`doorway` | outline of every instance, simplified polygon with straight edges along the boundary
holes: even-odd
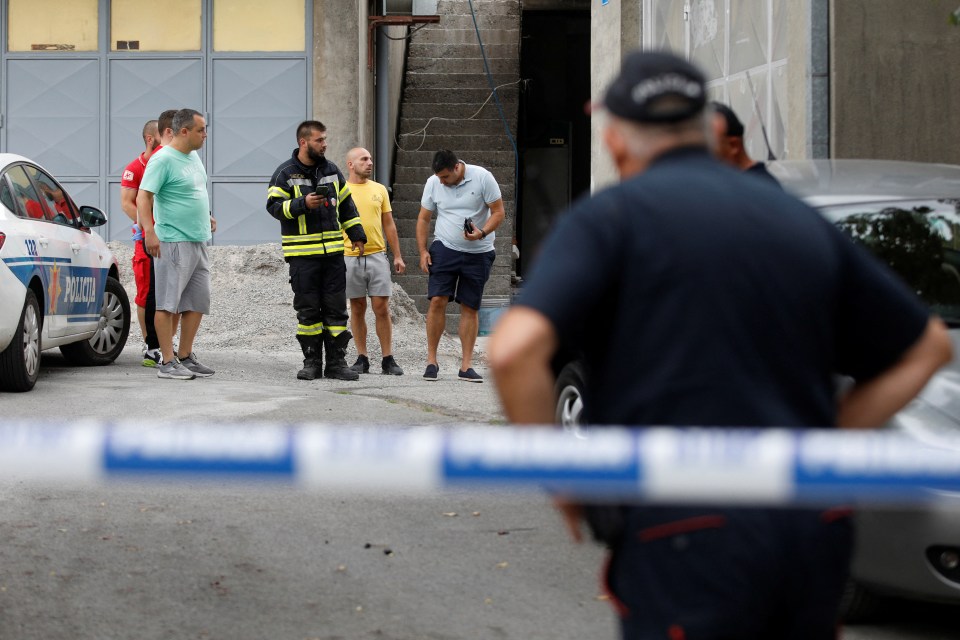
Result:
[[[520,202],[516,236],[520,251],[516,274],[522,277],[537,249],[559,213],[566,209],[573,200],[590,190],[590,118],[583,109],[590,97],[590,12],[588,8],[583,10],[532,10],[523,12],[521,40],[521,83],[518,134],[521,155]]]

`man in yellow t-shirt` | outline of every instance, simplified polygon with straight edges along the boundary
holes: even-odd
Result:
[[[369,373],[370,362],[367,355],[366,298],[370,297],[375,317],[376,333],[380,342],[382,358],[382,373],[386,375],[402,375],[403,371],[395,361],[392,352],[392,326],[389,308],[389,299],[392,293],[391,267],[386,252],[385,237],[393,254],[393,268],[399,275],[405,272],[405,264],[401,255],[399,240],[387,191],[383,184],[370,180],[373,170],[373,161],[369,150],[357,147],[347,152],[346,165],[349,173],[347,179],[367,237],[362,256],[345,242],[344,258],[346,265],[346,295],[350,302],[350,317],[351,327],[358,353],[357,362],[350,368],[359,373]]]

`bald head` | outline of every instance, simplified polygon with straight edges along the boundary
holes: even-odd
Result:
[[[356,147],[349,150],[346,156],[346,163],[349,174],[348,181],[355,183],[362,183],[371,178],[373,170],[373,162],[371,154],[367,149],[360,147]]]
[[[142,135],[147,153],[151,153],[160,143],[160,138],[158,130],[158,120],[150,120],[145,123],[142,131]]]

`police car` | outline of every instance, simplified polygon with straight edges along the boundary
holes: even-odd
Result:
[[[11,154],[0,154],[0,390],[27,391],[33,388],[40,370],[41,351],[58,346],[67,360],[80,365],[102,365],[112,363],[124,348],[130,325],[130,308],[127,296],[120,282],[117,262],[102,238],[90,229],[106,224],[106,215],[92,206],[77,207],[62,186],[47,172],[27,158]]]

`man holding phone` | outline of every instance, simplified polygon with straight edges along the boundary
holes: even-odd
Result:
[[[437,348],[445,327],[447,305],[451,299],[461,305],[458,333],[461,341],[462,359],[458,379],[479,384],[484,379],[471,368],[473,350],[478,332],[480,302],[496,255],[494,248],[495,231],[504,219],[505,213],[500,189],[493,175],[485,168],[464,163],[450,150],[440,150],[435,154],[432,164],[433,174],[425,184],[416,231],[421,270],[429,274],[427,295],[430,301],[427,317],[427,364],[423,377],[429,381],[436,381],[438,376]],[[437,216],[434,242],[427,246],[431,218],[435,212]]]
[[[343,256],[345,236],[359,255],[363,255],[367,239],[351,195],[350,186],[336,165],[325,158],[327,143],[326,127],[319,121],[307,120],[297,127],[298,148],[293,150],[292,157],[277,168],[268,187],[267,212],[281,223],[281,242],[284,259],[289,265],[290,281],[294,294],[293,304],[298,318],[297,335],[304,357],[304,364],[297,374],[299,380],[312,380],[322,376],[343,380],[358,380],[360,376],[345,363],[346,346],[352,335],[347,329],[346,292],[346,269]],[[327,354],[326,368],[322,369],[322,350]]]

